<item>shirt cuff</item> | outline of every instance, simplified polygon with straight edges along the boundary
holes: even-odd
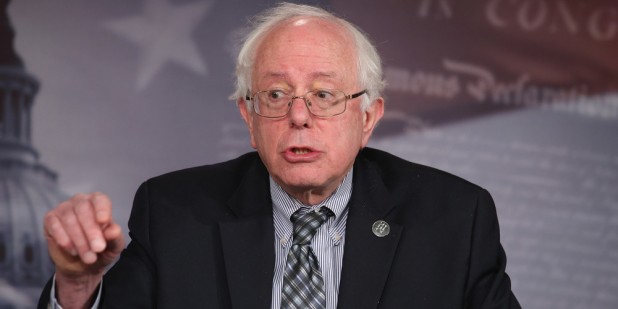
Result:
[[[52,281],[52,285],[50,295],[50,302],[48,306],[48,308],[53,309],[63,309],[58,302],[55,296],[55,273]],[[99,285],[98,291],[96,299],[94,303],[91,307],[91,309],[93,309],[97,308],[100,302],[101,295],[102,291],[103,280],[102,279]]]

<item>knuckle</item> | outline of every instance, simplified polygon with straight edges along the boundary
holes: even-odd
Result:
[[[54,238],[55,241],[58,246],[64,249],[68,249],[72,248],[72,244],[70,240],[68,238],[64,237],[59,237],[61,238]]]
[[[70,200],[76,201],[81,200],[87,199],[86,198],[86,194],[82,193],[77,193],[71,197]]]
[[[108,196],[104,194],[100,193],[93,196],[93,204],[98,208],[104,209],[108,209],[111,205],[111,202]]]
[[[53,210],[46,213],[43,219],[46,226],[50,226],[51,227],[53,223],[57,218],[56,219],[56,215],[53,211]]]
[[[73,226],[77,224],[77,220],[76,216],[72,213],[65,213],[64,215],[60,217],[60,219],[64,225],[69,226]]]
[[[62,228],[61,229],[61,225],[58,221],[57,218],[51,218],[47,220],[46,219],[45,230],[46,232],[51,235],[57,235]]]
[[[99,230],[93,229],[88,232],[87,231],[88,240],[92,241],[97,239],[102,238],[102,232]]]
[[[58,205],[54,210],[59,211],[61,211],[65,209],[70,208],[73,203],[72,200],[68,200],[60,203]]]
[[[78,249],[86,247],[86,242],[84,236],[81,232],[82,231],[80,231],[76,232],[70,233],[70,238],[72,242]]]
[[[85,200],[80,200],[80,201],[76,203],[74,209],[76,214],[81,215],[87,215],[90,209],[90,204]]]

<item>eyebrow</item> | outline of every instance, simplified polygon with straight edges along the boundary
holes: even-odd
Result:
[[[311,77],[314,79],[322,77],[332,78],[336,78],[337,76],[336,72],[332,71],[328,71],[324,72],[314,72],[310,74],[310,78]]]
[[[326,78],[331,79],[337,79],[338,75],[333,71],[316,71],[318,72],[313,72],[308,75],[312,79]],[[287,73],[281,72],[269,72],[264,75],[265,78],[278,78],[282,79],[287,80],[289,79],[289,75]]]

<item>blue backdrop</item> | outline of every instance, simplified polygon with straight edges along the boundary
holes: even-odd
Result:
[[[521,0],[477,0],[464,2],[452,0],[303,1],[322,5],[353,21],[370,34],[383,55],[387,81],[386,96],[387,114],[370,144],[416,162],[441,168],[486,187],[496,199],[504,246],[509,259],[507,270],[513,279],[513,289],[524,308],[618,308],[618,68],[618,5],[615,1]],[[171,170],[225,160],[250,150],[246,129],[229,95],[232,91],[235,42],[248,17],[272,5],[274,1],[206,0],[115,0],[99,1],[55,0],[47,1],[21,0],[10,3],[9,14],[16,32],[15,49],[25,63],[25,69],[42,83],[32,110],[32,142],[44,164],[59,174],[57,185],[67,194],[97,190],[111,195],[118,221],[127,221],[135,188],[145,179]],[[29,307],[33,293],[0,274],[0,298],[10,299],[14,308]]]

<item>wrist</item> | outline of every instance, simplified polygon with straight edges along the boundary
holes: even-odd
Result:
[[[55,275],[55,296],[58,302],[64,309],[75,308],[90,308],[95,299],[97,289],[102,279],[102,274],[92,274],[76,276],[64,274],[57,272]]]

